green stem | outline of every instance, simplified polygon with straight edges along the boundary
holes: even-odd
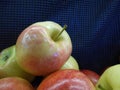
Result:
[[[67,25],[65,24],[63,27],[63,28],[56,36],[54,40],[56,41],[62,33],[63,31],[67,29]]]

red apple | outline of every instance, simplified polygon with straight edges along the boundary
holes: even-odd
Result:
[[[95,86],[98,81],[100,77],[101,76],[94,71],[87,69],[82,69],[81,72],[82,72],[86,75],[87,75],[89,79],[93,82],[93,83]]]
[[[38,90],[95,90],[95,86],[93,84],[86,75],[79,71],[80,70],[70,69],[63,69],[65,70],[60,70],[53,73],[46,77],[39,85],[37,89]]]
[[[67,61],[71,54],[72,50],[72,45],[71,40],[67,32],[63,30],[67,29],[66,28],[66,26],[63,28],[58,24],[54,22],[48,21],[44,22],[40,22],[33,24],[29,26],[24,30],[21,33],[18,38],[16,44],[16,55],[17,59],[16,60],[18,64],[21,68],[27,72],[33,74],[31,75],[36,75],[38,76],[43,75],[43,76],[55,71],[59,70],[66,61]]]
[[[22,78],[18,77],[8,77],[0,79],[0,90],[34,90],[33,86],[31,85],[33,84],[31,84],[26,80]]]

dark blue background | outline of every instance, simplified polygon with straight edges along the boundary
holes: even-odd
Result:
[[[73,50],[72,54],[77,60],[80,66],[80,68],[88,68],[98,72],[100,72],[104,67],[118,63],[118,58],[120,50],[120,0],[0,0],[0,50],[1,50],[12,45],[16,43],[16,40],[21,31],[31,24],[40,21],[54,21],[58,23],[63,26],[65,24],[69,25],[68,26],[67,32],[68,32],[72,40],[73,46]]]

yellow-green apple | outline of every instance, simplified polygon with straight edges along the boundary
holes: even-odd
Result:
[[[32,84],[25,79],[18,77],[8,77],[0,79],[0,90],[34,90],[33,86],[32,85]]]
[[[116,64],[116,65],[111,66],[106,69],[100,77],[100,80],[99,78],[98,82],[96,86],[96,90],[120,90],[120,64]]]
[[[62,70],[59,70],[55,72],[52,73],[45,78],[39,85],[37,89],[38,90],[95,90],[95,87],[88,77],[84,74],[78,70],[72,69],[66,69]]]
[[[94,71],[89,69],[81,69],[80,71],[84,73],[84,74],[88,76],[88,77],[92,82],[95,86],[96,85],[100,77],[100,75]]]
[[[34,79],[34,76],[26,72],[22,69],[21,69],[17,63],[16,64],[16,60],[15,57],[16,59],[15,50],[15,45],[11,46],[2,50],[0,54],[0,78],[8,77],[13,76],[18,76],[28,80],[31,81]]]
[[[69,58],[61,68],[62,69],[74,69],[79,70],[79,66],[76,59],[72,56],[69,57]]]
[[[66,27],[66,25],[62,28],[58,23],[50,21],[45,21],[43,22],[37,22],[29,26],[22,31],[18,37],[17,41],[16,42],[16,52],[17,62],[21,68],[23,68],[25,71],[37,76],[42,76],[47,75],[50,73],[60,69],[65,62],[67,61],[71,54],[72,50],[72,43],[69,34],[65,31]]]

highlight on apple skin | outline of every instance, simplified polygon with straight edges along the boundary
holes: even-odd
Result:
[[[38,90],[95,90],[95,87],[88,77],[84,74],[78,70],[72,69],[63,69],[65,70],[60,70],[53,73],[47,76],[39,85],[37,89]]]
[[[71,54],[72,50],[72,43],[69,34],[65,31],[66,27],[66,26],[62,28],[60,25],[54,22],[50,21],[46,21],[42,22],[37,22],[29,26],[22,31],[18,37],[17,41],[16,42],[16,54],[17,60],[16,60],[20,67],[26,71],[27,72],[32,74],[33,75],[40,76],[44,76],[55,71],[59,70],[63,64],[67,61]]]

